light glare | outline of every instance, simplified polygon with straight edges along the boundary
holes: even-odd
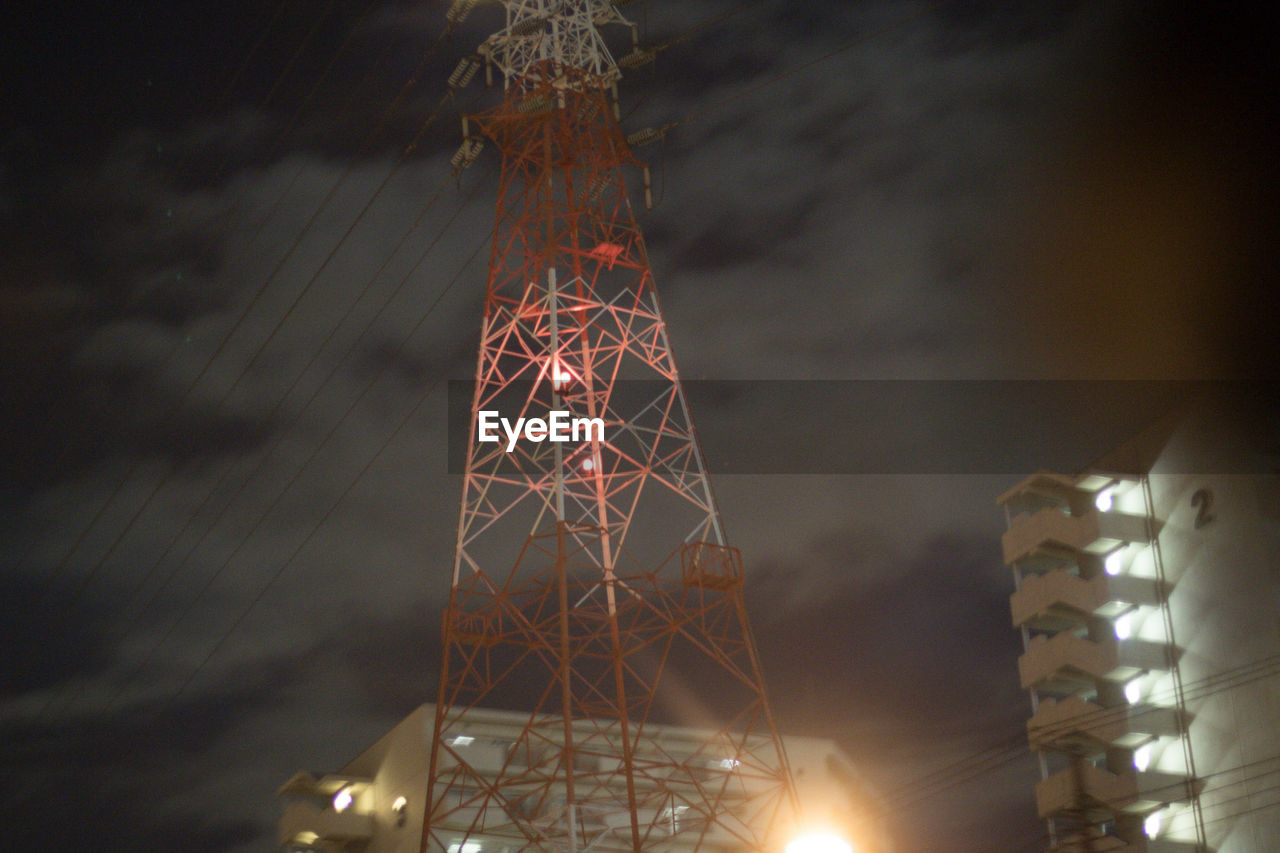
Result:
[[[1141,687],[1138,679],[1134,679],[1125,685],[1124,692],[1126,699],[1131,705],[1136,705],[1141,698]]]
[[[1109,487],[1098,492],[1095,497],[1095,505],[1098,510],[1102,512],[1106,512],[1110,511],[1113,505],[1112,489]]]
[[[1121,572],[1123,558],[1120,550],[1116,550],[1107,555],[1104,562],[1104,568],[1107,574],[1113,576],[1117,575]]]
[[[814,833],[799,837],[787,844],[785,853],[854,853],[851,844],[835,834],[829,833]]]
[[[1114,631],[1117,638],[1121,640],[1128,639],[1132,633],[1132,616],[1128,612],[1116,619],[1114,626]]]
[[[1144,744],[1134,752],[1133,762],[1136,769],[1140,772],[1146,771],[1150,765],[1151,755],[1151,748],[1150,744]]]
[[[1155,838],[1158,834],[1162,826],[1162,814],[1158,811],[1148,815],[1144,821],[1144,832],[1148,838]]]
[[[343,812],[352,805],[353,798],[349,788],[344,787],[335,794],[332,801],[334,810],[339,813]]]

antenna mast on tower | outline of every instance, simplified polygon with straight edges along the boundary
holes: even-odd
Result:
[[[450,596],[444,617],[441,673],[429,766],[422,850],[437,853],[485,853],[489,851],[760,850],[776,843],[776,817],[794,806],[793,790],[765,691],[744,605],[741,556],[727,543],[668,341],[641,235],[627,197],[621,168],[638,165],[616,119],[610,92],[620,75],[598,28],[627,22],[607,0],[503,0],[507,25],[482,44],[478,58],[503,77],[502,103],[470,118],[454,167],[470,165],[485,137],[499,147],[502,163]],[[478,441],[481,412],[547,421],[552,411],[597,424],[572,441]],[[515,708],[529,716],[516,736],[475,746],[487,707]],[[462,83],[474,76],[479,60],[468,57],[453,75]],[[456,0],[450,20],[468,13],[475,0]],[[698,732],[674,740],[669,722]]]

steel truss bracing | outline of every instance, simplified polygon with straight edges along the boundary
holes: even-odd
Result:
[[[617,79],[617,68],[597,28],[607,24],[628,24],[611,0],[503,0],[506,11],[506,26],[486,40],[479,50],[503,75],[507,85],[536,86],[537,75],[529,72],[545,62],[559,68],[568,68],[586,72],[606,81]]]
[[[794,807],[792,787],[768,705],[743,602],[741,557],[727,545],[669,345],[642,240],[626,196],[621,168],[635,163],[605,93],[613,72],[606,53],[583,63],[581,45],[595,45],[599,2],[508,2],[508,33],[535,7],[546,17],[544,32],[589,31],[525,62],[498,107],[470,119],[502,152],[502,168],[450,598],[444,619],[441,676],[429,770],[422,850],[449,853],[531,850],[762,850],[774,843],[778,816]],[[576,442],[518,440],[478,441],[481,412],[495,412],[510,423],[562,411],[585,424]],[[470,711],[499,705],[529,711],[523,730],[478,742]],[[698,739],[670,739],[670,722],[706,729]]]

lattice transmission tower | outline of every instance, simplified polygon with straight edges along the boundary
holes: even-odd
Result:
[[[744,605],[741,556],[727,544],[671,351],[641,235],[626,194],[622,168],[638,166],[616,117],[613,93],[619,72],[599,32],[604,24],[628,24],[609,0],[504,0],[506,24],[456,70],[450,84],[466,83],[482,63],[503,76],[501,104],[463,121],[468,131],[454,166],[474,161],[483,138],[497,145],[502,164],[450,596],[444,619],[442,668],[429,764],[422,851],[761,850],[777,845],[780,815],[792,813],[794,792],[766,696]],[[517,440],[477,441],[481,412],[496,412],[510,423],[558,412],[603,422],[603,429],[584,427],[577,442]],[[485,708],[517,708],[528,721],[515,736],[485,740]],[[456,19],[475,3],[458,0],[449,13]]]

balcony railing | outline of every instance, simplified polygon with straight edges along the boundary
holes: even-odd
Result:
[[[1034,688],[1050,694],[1068,694],[1084,688],[1096,687],[1098,679],[1119,683],[1126,681],[1144,672],[1166,670],[1169,666],[1170,651],[1166,645],[1135,639],[1118,642],[1113,638],[1100,641],[1087,640],[1067,630],[1051,637],[1039,636],[1032,638],[1018,663],[1021,685],[1024,689]]]
[[[374,827],[374,818],[371,814],[359,813],[352,809],[340,812],[305,801],[297,801],[287,805],[278,827],[279,844],[284,847],[300,837],[310,838],[313,833],[316,841],[339,844],[366,841],[372,838]]]
[[[1036,799],[1038,812],[1042,819],[1078,815],[1083,807],[1087,810],[1098,809],[1113,815],[1123,813],[1143,814],[1173,802],[1188,800],[1192,793],[1187,777],[1157,771],[1140,772],[1130,769],[1116,774],[1084,762],[1078,767],[1068,767],[1051,775],[1036,786]]]
[[[1047,699],[1040,704],[1038,711],[1028,722],[1028,740],[1033,750],[1050,750],[1093,754],[1107,747],[1135,748],[1157,736],[1174,736],[1180,732],[1179,717],[1176,709],[1145,705],[1125,705],[1107,708],[1074,696],[1059,700]]]
[[[1156,580],[1127,576],[1099,575],[1087,580],[1066,571],[1053,571],[1043,575],[1026,577],[1021,588],[1010,597],[1013,624],[1040,630],[1058,630],[1082,624],[1088,616],[1112,617],[1136,605],[1154,606],[1160,604]]]
[[[1103,554],[1121,544],[1128,542],[1148,542],[1149,532],[1146,518],[1117,512],[1102,512],[1092,510],[1080,515],[1069,515],[1054,507],[1047,507],[1030,515],[1016,518],[1002,537],[1002,546],[1005,563],[1011,564],[1041,550]]]

